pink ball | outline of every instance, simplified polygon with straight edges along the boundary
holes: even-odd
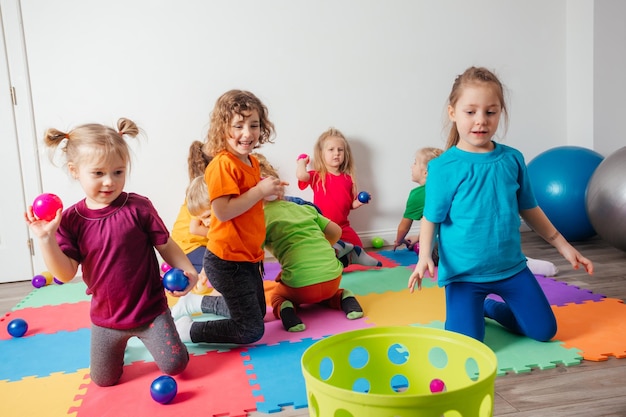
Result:
[[[165,273],[171,269],[172,267],[168,264],[165,262],[164,261],[161,265],[161,270],[164,274]]]
[[[42,220],[49,221],[54,219],[58,210],[63,208],[63,204],[61,200],[57,195],[49,193],[44,193],[36,197],[32,205],[33,209],[33,212],[37,218]]]
[[[430,389],[431,393],[438,393],[445,392],[446,388],[445,384],[442,380],[435,378],[430,383]]]

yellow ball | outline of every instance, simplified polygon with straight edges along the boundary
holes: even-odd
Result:
[[[46,285],[49,285],[53,283],[53,279],[54,279],[53,275],[49,271],[45,271],[40,274],[46,278]]]

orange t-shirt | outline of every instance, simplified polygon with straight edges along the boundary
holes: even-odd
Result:
[[[224,222],[220,221],[217,216],[212,215],[209,229],[207,249],[223,260],[245,262],[258,262],[264,259],[264,251],[262,245],[265,239],[265,226],[263,206],[263,200],[259,200],[256,204],[243,214]],[[210,200],[225,196],[239,196],[255,186],[260,180],[260,169],[258,161],[255,157],[249,156],[252,166],[248,166],[228,151],[222,151],[216,155],[206,168],[205,175]]]

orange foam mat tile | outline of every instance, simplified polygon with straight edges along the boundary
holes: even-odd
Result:
[[[74,373],[54,373],[43,378],[35,377],[27,377],[15,382],[0,381],[0,416],[9,417],[46,416],[54,417],[61,416],[68,416],[68,410],[76,405],[74,398],[84,390],[84,380],[88,372],[88,368]]]
[[[427,324],[434,321],[445,321],[445,293],[443,288],[437,287],[424,288],[411,294],[408,289],[397,292],[387,292],[380,294],[376,293],[357,296],[367,322],[377,326],[384,326],[418,324]]]
[[[610,298],[606,298],[601,301],[590,301],[579,304],[569,304],[559,307],[552,306],[557,320],[558,330],[553,340],[563,341],[563,346],[569,348],[576,348],[582,351],[583,359],[594,361],[604,361],[609,357],[626,358],[626,306],[622,300]]]

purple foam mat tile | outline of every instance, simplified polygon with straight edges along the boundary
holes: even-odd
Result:
[[[537,280],[544,292],[550,304],[554,306],[564,306],[571,303],[579,304],[588,301],[592,301],[597,302],[602,300],[607,297],[604,295],[593,293],[592,291],[574,286],[558,280],[540,275],[536,275]],[[500,297],[492,294],[488,297],[495,300],[502,301]]]

